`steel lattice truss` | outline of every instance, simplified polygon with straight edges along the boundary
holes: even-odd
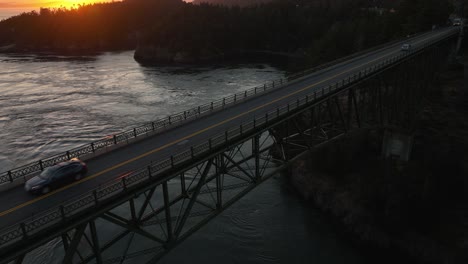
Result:
[[[224,209],[271,175],[274,170],[281,161],[273,158],[271,150],[274,146],[274,140],[269,133],[265,132],[224,151],[202,162],[162,183],[143,192],[94,219],[71,230],[47,244],[46,247],[53,243],[59,243],[63,249],[63,263],[128,263],[144,263],[153,261],[159,258],[169,249],[188,236]],[[116,251],[122,254],[116,256]]]

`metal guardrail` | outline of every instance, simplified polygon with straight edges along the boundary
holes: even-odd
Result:
[[[129,139],[135,139],[153,133],[159,133],[182,124],[187,121],[192,120],[213,112],[221,110],[238,103],[252,98],[255,96],[277,89],[294,80],[340,63],[345,61],[399,42],[400,40],[396,40],[391,42],[380,45],[318,66],[289,76],[285,79],[282,78],[260,86],[252,88],[243,92],[231,95],[227,97],[163,118],[157,120],[134,128],[130,130],[107,137],[53,156],[34,162],[0,173],[0,185],[5,184],[12,183],[17,180],[23,179],[27,176],[42,171],[46,168],[74,157],[79,157],[89,154],[94,154],[98,151],[109,147],[127,143]]]
[[[267,112],[264,116],[256,117],[251,121],[241,124],[237,127],[232,128],[209,139],[205,142],[191,147],[160,162],[153,164],[115,182],[110,182],[93,190],[81,195],[61,204],[56,207],[43,212],[20,223],[7,228],[0,231],[0,247],[10,244],[14,242],[30,236],[46,228],[78,215],[88,209],[92,209],[122,193],[126,193],[128,189],[139,185],[144,186],[147,182],[151,182],[158,178],[159,175],[178,166],[195,159],[201,158],[210,153],[215,149],[221,149],[229,145],[233,140],[242,139],[250,133],[262,129],[286,116],[291,112],[311,103],[316,102],[329,94],[365,79],[377,72],[406,58],[414,54],[439,41],[438,39],[425,43],[425,44],[406,53],[401,53],[386,60],[351,75],[332,85],[318,89],[300,98]]]

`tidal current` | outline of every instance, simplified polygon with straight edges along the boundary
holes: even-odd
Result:
[[[213,65],[209,67],[143,67],[133,60],[133,51],[76,57],[48,55],[0,55],[0,170],[4,171],[66,150],[168,115],[247,89],[284,76],[285,71],[266,64]],[[328,218],[296,196],[283,178],[277,175],[264,183],[206,225],[164,257],[159,263],[350,263],[368,263],[362,251],[340,233]],[[52,243],[27,258],[28,263],[60,263],[56,254],[59,245]],[[125,263],[135,263],[128,259]]]

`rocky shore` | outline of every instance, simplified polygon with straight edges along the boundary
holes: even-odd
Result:
[[[315,153],[311,153],[294,163],[288,174],[292,184],[304,198],[331,215],[335,219],[355,238],[369,248],[375,247],[390,252],[400,252],[408,258],[408,263],[448,263],[459,264],[468,263],[468,152],[468,92],[463,67],[457,66],[448,70],[441,75],[438,92],[430,97],[418,121],[412,155],[409,162],[392,161],[381,158],[382,131],[356,131],[338,142],[330,144]]]

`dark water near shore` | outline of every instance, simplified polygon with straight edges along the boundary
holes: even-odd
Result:
[[[242,64],[234,66],[196,67],[142,67],[133,61],[131,52],[122,52],[83,57],[68,57],[45,55],[15,56],[0,55],[0,167],[2,171],[88,142],[132,127],[203,103],[262,84],[267,81],[282,77],[286,72],[266,64]],[[363,252],[337,232],[329,220],[296,196],[281,177],[276,176],[261,185],[193,235],[162,259],[162,263],[367,263]],[[27,258],[30,263],[60,263],[58,254],[61,245],[53,242]],[[123,263],[135,263],[129,260]]]

